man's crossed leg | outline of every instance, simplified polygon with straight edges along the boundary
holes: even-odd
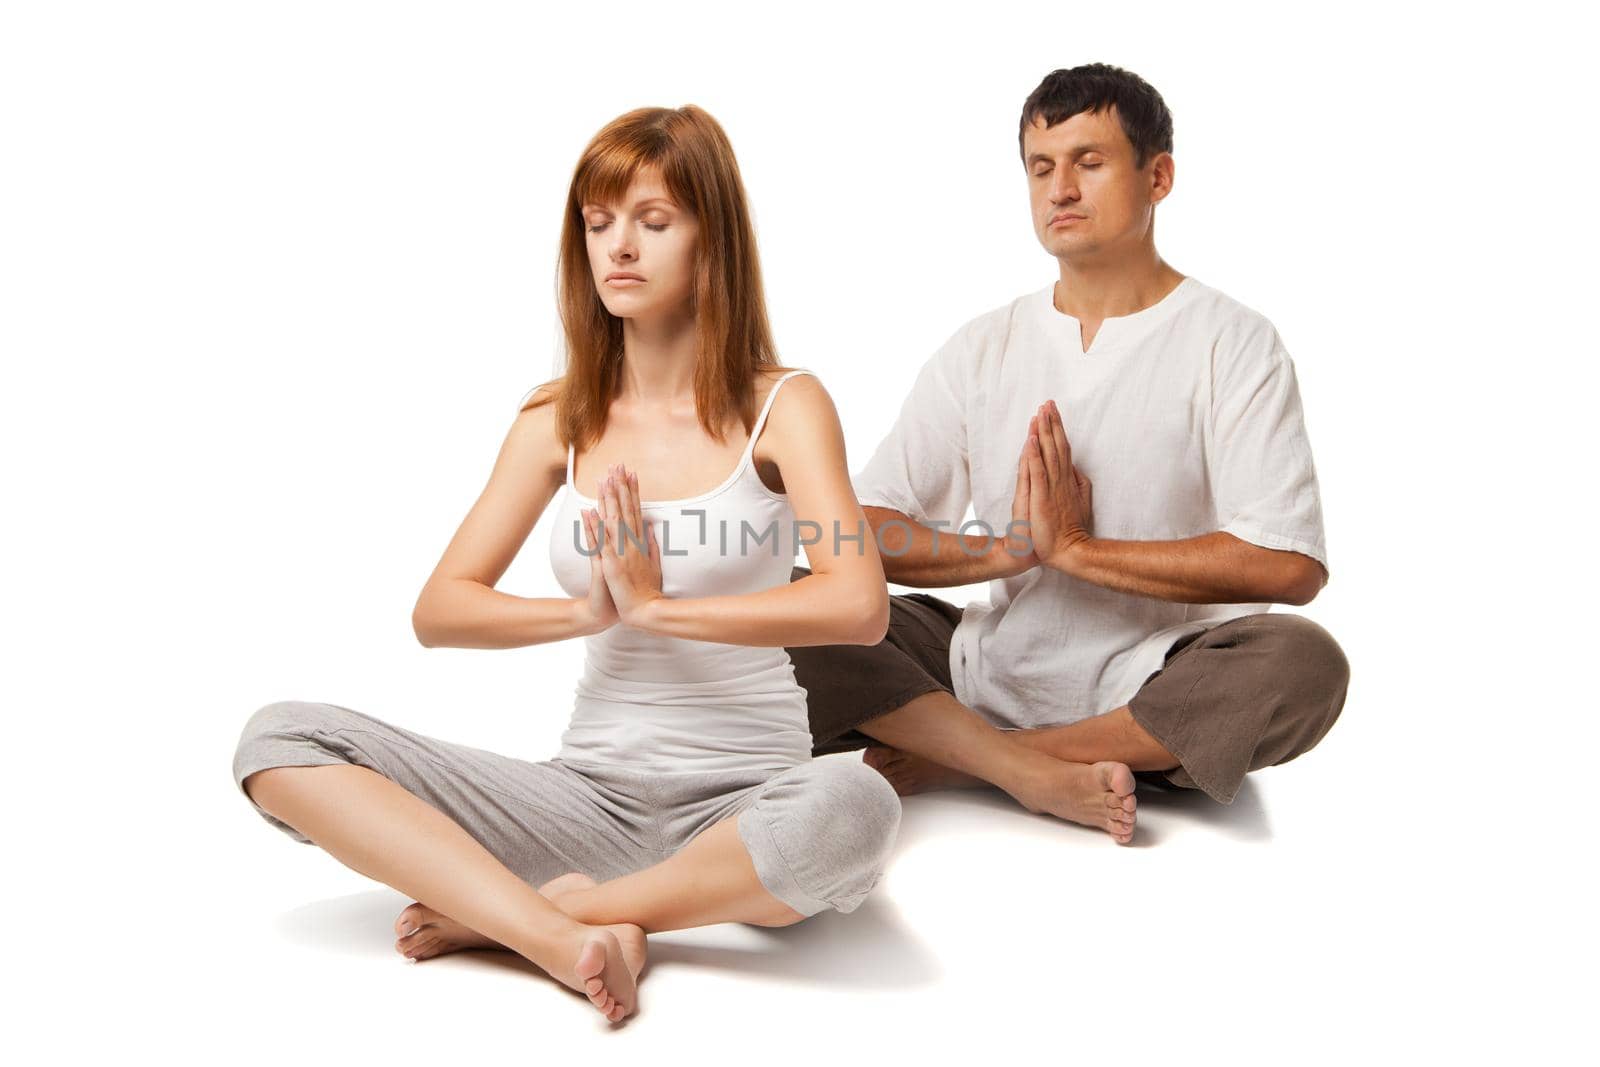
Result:
[[[788,649],[799,682],[807,691],[816,754],[867,748],[866,762],[880,770],[902,795],[938,788],[994,784],[1028,808],[1109,831],[1122,844],[1131,839],[1136,809],[1133,772],[1157,773],[1171,785],[1202,790],[1221,803],[1231,803],[1246,772],[1289,761],[1317,744],[1336,720],[1344,703],[1350,668],[1337,642],[1320,625],[1301,616],[1275,612],[1243,616],[1180,639],[1125,706],[1062,726],[1003,731],[954,698],[948,664],[949,644],[962,610],[927,593],[893,595],[887,638],[875,646],[808,646]],[[791,581],[811,573],[797,566]]]

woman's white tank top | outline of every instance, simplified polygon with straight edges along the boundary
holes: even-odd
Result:
[[[585,667],[576,689],[574,710],[558,758],[575,762],[620,763],[664,771],[784,769],[811,758],[811,741],[804,689],[798,684],[786,649],[709,642],[651,633],[619,622],[586,639]],[[795,369],[773,383],[739,462],[720,486],[688,499],[641,502],[642,517],[652,526],[661,552],[663,594],[675,598],[744,594],[789,583],[798,540],[794,515],[786,495],[771,492],[761,481],[753,459],[754,447],[780,388],[791,376],[810,372]],[[599,505],[574,487],[575,451],[569,446],[565,489],[549,548],[556,580],[570,597],[587,596],[592,566],[580,511]],[[634,541],[625,541],[623,551],[637,551]]]

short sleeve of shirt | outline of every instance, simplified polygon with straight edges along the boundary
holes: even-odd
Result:
[[[966,402],[971,373],[970,330],[962,328],[924,364],[902,405],[896,421],[861,471],[851,477],[860,504],[897,510],[923,525],[942,524],[954,528],[960,525],[971,502],[971,493]]]
[[[1215,351],[1210,472],[1219,529],[1261,547],[1300,552],[1328,566],[1319,486],[1307,433],[1293,363],[1274,327],[1259,317],[1224,332]]]

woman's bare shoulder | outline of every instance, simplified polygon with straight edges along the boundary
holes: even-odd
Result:
[[[815,372],[806,368],[777,365],[768,367],[762,367],[759,372],[760,383],[757,396],[758,405],[764,403],[767,397],[780,381],[787,376],[792,376],[779,394],[780,400],[774,402],[775,406],[781,401],[781,397],[787,394],[805,392],[814,397],[827,392],[822,387],[820,379]]]
[[[809,372],[801,374],[795,374],[786,381],[773,402],[768,418],[768,426],[782,436],[798,440],[814,439],[815,434],[836,432],[838,427],[838,414],[831,396],[816,373]],[[768,386],[768,394],[784,374],[805,368],[783,368],[771,373],[773,384]]]
[[[558,431],[557,408],[561,383],[557,380],[533,387],[522,399],[515,419],[508,433],[507,445],[517,453],[522,464],[549,471],[558,471],[564,479],[567,449]]]
[[[563,383],[561,379],[556,379],[534,386],[525,393],[519,403],[519,414],[535,411],[554,412],[555,402],[559,399]]]

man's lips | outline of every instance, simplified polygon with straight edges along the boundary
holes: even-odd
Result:
[[[1053,216],[1050,221],[1050,225],[1054,225],[1084,220],[1086,217],[1078,214],[1068,213],[1064,213]]]

